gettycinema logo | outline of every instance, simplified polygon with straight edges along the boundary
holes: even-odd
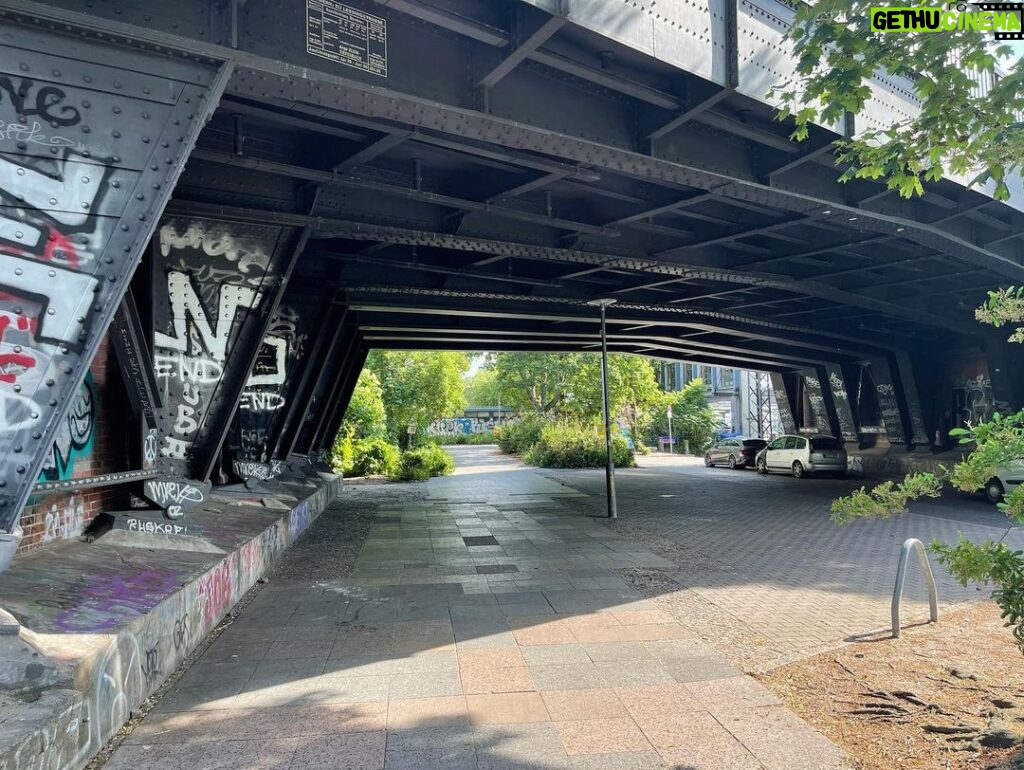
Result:
[[[972,3],[956,2],[948,4],[946,8],[936,7],[872,7],[870,11],[871,30],[875,32],[936,32],[961,30],[992,31],[996,40],[1024,40],[1021,20],[1024,15],[1024,2],[1006,3]]]

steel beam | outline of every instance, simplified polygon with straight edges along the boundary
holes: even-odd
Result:
[[[734,88],[728,87],[720,90],[708,97],[685,109],[675,117],[652,132],[646,137],[648,140],[655,141],[663,137],[688,122],[727,97],[734,92]]]
[[[342,308],[338,317],[330,321],[331,326],[329,338],[324,345],[322,354],[317,358],[311,358],[311,366],[315,361],[315,367],[309,370],[310,375],[315,377],[311,381],[307,380],[306,390],[296,402],[299,407],[293,414],[292,421],[287,432],[282,431],[276,456],[280,459],[284,459],[294,453],[307,454],[311,445],[307,437],[311,430],[310,420],[314,420],[333,385],[335,376],[351,346],[351,329],[347,324],[349,312],[347,308]]]
[[[797,433],[797,428],[794,416],[793,402],[786,378],[783,374],[771,372],[770,377],[773,391],[778,409],[782,429],[784,433],[791,434]]]
[[[315,441],[314,448],[322,451],[329,450],[340,429],[353,393],[369,352],[366,347],[360,346],[356,351],[349,364],[347,375],[337,393],[335,397],[333,412],[325,425],[324,431]]]
[[[321,297],[321,303],[325,310],[320,320],[312,346],[301,364],[301,373],[293,372],[290,376],[298,378],[290,392],[283,416],[275,426],[268,453],[268,460],[283,460],[290,456],[295,432],[295,421],[302,418],[302,411],[307,403],[310,395],[309,390],[315,376],[325,365],[325,351],[337,333],[345,314],[345,310],[337,311],[331,303],[334,291],[333,287]],[[340,314],[340,318],[335,318],[336,311]]]
[[[334,172],[314,169],[247,156],[240,157],[230,153],[199,148],[194,153],[194,157],[200,160],[310,181],[329,186],[340,186],[358,190],[380,193],[456,209],[487,213],[499,217],[519,220],[550,227],[611,237],[618,236],[618,231],[606,226],[565,220],[560,218],[497,205],[484,201],[475,201],[452,196],[361,179],[354,176],[340,176]]]
[[[161,405],[152,358],[146,342],[146,332],[140,319],[131,289],[128,287],[112,320],[109,335],[122,374],[132,411],[144,422],[147,429],[157,428],[156,411]]]
[[[849,443],[858,441],[857,425],[853,413],[844,373],[840,365],[833,363],[827,363],[824,368],[823,392],[829,403],[839,429],[839,433],[842,440]]]
[[[824,284],[782,277],[771,274],[736,272],[677,262],[661,262],[645,257],[625,257],[612,253],[566,249],[473,237],[374,225],[350,221],[264,210],[176,201],[175,210],[197,212],[220,212],[254,221],[269,221],[318,227],[323,237],[377,241],[444,248],[565,263],[595,264],[598,269],[618,269],[750,285],[758,287],[781,289],[834,302],[970,334],[977,330],[975,326],[921,311],[902,308],[898,305],[833,288]]]
[[[550,17],[520,43],[494,68],[478,81],[477,86],[481,88],[489,89],[497,85],[500,80],[510,73],[539,47],[567,23],[568,19],[563,15],[556,15]]]
[[[347,171],[368,163],[375,158],[387,152],[400,144],[413,135],[412,131],[403,132],[397,131],[392,133],[386,134],[333,167],[332,172],[337,173]]]
[[[210,478],[221,461],[220,455],[247,380],[251,373],[272,318],[278,307],[298,259],[305,247],[310,232],[307,227],[282,244],[282,254],[271,262],[275,269],[270,296],[264,297],[257,308],[253,307],[239,331],[232,355],[242,360],[236,362],[244,376],[236,378],[225,377],[216,396],[221,408],[209,409],[193,444],[188,463],[193,478],[204,481]]]

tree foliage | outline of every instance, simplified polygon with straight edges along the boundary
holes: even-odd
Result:
[[[993,181],[996,199],[1008,198],[1007,175],[1020,170],[1024,157],[1024,68],[1020,61],[984,95],[976,88],[982,73],[990,77],[1013,51],[1006,45],[994,46],[992,31],[954,30],[930,34],[897,34],[871,31],[870,9],[874,3],[863,0],[820,0],[812,4],[799,4],[790,34],[797,62],[797,76],[775,87],[771,95],[781,100],[780,119],[794,119],[794,139],[807,139],[812,122],[829,126],[841,122],[845,112],[860,114],[872,97],[871,83],[876,74],[886,73],[911,79],[922,106],[918,115],[888,126],[872,128],[860,122],[856,139],[837,142],[839,164],[844,168],[841,179],[865,178],[880,179],[906,197],[923,193],[923,182],[951,175],[970,175],[973,185]]]
[[[378,438],[385,436],[387,432],[387,421],[382,389],[380,381],[374,372],[364,368],[358,379],[345,414],[340,433],[353,439]]]
[[[601,360],[599,354],[583,353],[498,353],[490,367],[499,386],[503,403],[522,411],[552,413],[584,419],[598,419],[602,415]],[[662,405],[663,395],[659,389],[651,362],[647,358],[611,353],[608,358],[609,374],[609,405],[612,416],[627,421],[635,435],[646,430]]]
[[[485,365],[465,380],[465,396],[469,406],[496,406],[500,403],[506,405],[505,401],[502,397],[501,388],[495,368]]]
[[[466,407],[463,374],[469,367],[469,355],[456,352],[422,352],[373,350],[368,357],[365,367],[379,379],[386,415],[387,435],[405,449],[410,443],[409,425],[415,428],[415,435],[421,434],[432,420],[461,413]]]
[[[723,427],[719,418],[710,405],[708,386],[702,378],[696,378],[685,384],[682,390],[664,394],[662,406],[652,426],[655,435],[668,435],[667,406],[671,406],[673,411],[672,427],[674,436],[689,441],[691,452],[701,453],[709,445],[717,432]]]

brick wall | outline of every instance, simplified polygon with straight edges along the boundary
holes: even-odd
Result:
[[[90,367],[91,377],[72,405],[71,414],[66,420],[45,474],[51,479],[81,478],[130,469],[125,444],[125,429],[133,423],[129,406],[126,402],[121,376],[109,346],[109,339],[105,337]],[[100,488],[70,493],[58,493],[31,496],[19,521],[25,534],[19,550],[24,551],[47,543],[79,536],[97,514],[110,507],[122,492],[119,488]]]

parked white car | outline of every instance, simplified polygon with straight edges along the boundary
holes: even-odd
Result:
[[[996,475],[988,481],[984,488],[984,494],[989,501],[996,504],[1002,501],[1004,496],[1017,486],[1024,482],[1024,461],[1014,461],[1008,465],[997,468]]]
[[[788,472],[798,479],[808,474],[829,473],[844,477],[847,469],[847,454],[841,442],[832,436],[818,435],[809,436],[791,435],[783,435],[773,440],[757,455],[756,462],[757,471],[762,474],[773,472]]]

